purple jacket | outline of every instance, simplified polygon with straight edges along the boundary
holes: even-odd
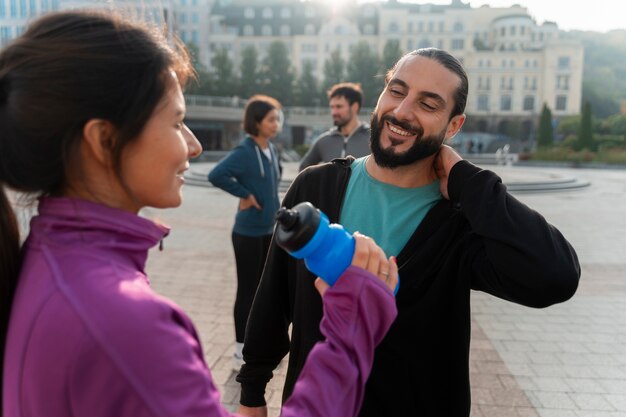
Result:
[[[39,207],[39,215],[32,220],[30,236],[25,244],[24,263],[13,305],[5,355],[3,409],[5,417],[58,417],[225,416],[229,413],[220,405],[220,397],[204,359],[200,342],[190,319],[177,305],[151,291],[144,269],[148,250],[167,234],[168,229],[131,213],[85,201],[65,198],[42,198]],[[314,348],[291,399],[283,408],[283,416],[348,416],[356,414],[362,401],[364,384],[371,369],[374,349],[396,316],[395,302],[390,292],[378,279],[352,266],[324,296],[325,316],[320,327],[327,340]]]

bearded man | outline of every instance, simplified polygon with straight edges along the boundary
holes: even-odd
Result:
[[[291,207],[302,201],[310,201],[328,215],[331,221],[342,223],[350,232],[359,231],[374,238],[388,255],[396,255],[399,268],[400,286],[397,296],[398,316],[386,337],[377,349],[360,416],[468,417],[470,413],[469,353],[470,339],[470,290],[478,290],[529,307],[544,307],[567,300],[575,293],[580,275],[580,268],[575,251],[559,231],[540,215],[511,196],[497,175],[465,161],[445,143],[460,130],[465,120],[464,110],[468,91],[467,75],[459,61],[445,51],[429,48],[414,51],[402,57],[390,71],[371,120],[371,155],[358,159],[348,158],[306,169],[295,179],[284,200],[284,206]],[[288,398],[309,351],[323,337],[318,330],[323,308],[313,286],[314,277],[300,260],[295,260],[272,242],[262,278],[249,316],[243,353],[245,362],[237,378],[242,386],[239,414],[250,416],[267,416],[264,391],[274,369],[286,354],[290,354],[283,399]]]
[[[315,139],[311,147],[301,160],[299,167],[300,171],[312,165],[330,161],[336,158],[343,158],[347,156],[358,158],[369,154],[369,142],[370,132],[369,125],[360,121],[358,116],[363,100],[363,94],[360,84],[344,82],[332,86],[327,92],[329,103],[330,114],[333,120],[334,127],[323,133]]]

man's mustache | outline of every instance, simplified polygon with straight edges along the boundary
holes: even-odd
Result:
[[[423,129],[419,126],[414,126],[408,123],[400,121],[394,117],[390,115],[385,115],[381,117],[382,122],[387,121],[390,123],[400,127],[405,130],[411,133],[421,136],[423,135]]]

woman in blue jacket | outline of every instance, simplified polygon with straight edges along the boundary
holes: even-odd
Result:
[[[246,322],[261,275],[272,234],[275,214],[279,208],[278,187],[282,170],[276,150],[271,140],[280,131],[280,103],[272,97],[261,95],[255,95],[249,99],[244,112],[243,127],[247,135],[243,141],[215,166],[208,176],[209,182],[240,199],[232,234],[232,241],[235,255],[237,272],[237,291],[234,309],[236,344],[234,355],[233,368],[238,371],[243,362],[242,353]]]

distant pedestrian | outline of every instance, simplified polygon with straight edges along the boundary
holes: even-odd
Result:
[[[237,290],[234,308],[234,315],[236,339],[233,357],[233,369],[238,370],[243,362],[242,351],[246,324],[249,312],[263,268],[273,230],[275,214],[279,208],[278,190],[282,169],[276,148],[270,141],[280,132],[280,103],[272,97],[261,95],[255,95],[248,100],[244,111],[243,128],[247,135],[240,144],[215,166],[208,176],[209,181],[214,185],[239,198],[238,207],[232,234],[232,242],[236,261],[237,275]]]
[[[169,228],[138,215],[142,207],[172,208],[181,205],[185,171],[189,168],[189,159],[199,155],[202,147],[184,123],[186,107],[181,88],[193,71],[186,51],[173,39],[165,39],[160,31],[104,14],[66,12],[48,15],[31,23],[24,33],[0,52],[0,366],[1,415],[5,417],[136,417],[141,416],[228,417],[204,358],[204,350],[191,320],[178,306],[153,291],[144,271],[149,250],[169,233]],[[362,403],[365,381],[371,369],[374,350],[395,317],[396,309],[391,290],[397,282],[397,267],[370,238],[355,233],[356,249],[352,264],[332,288],[316,282],[328,315],[320,329],[326,336],[311,355],[293,399],[282,408],[282,417],[354,417]],[[38,197],[38,214],[31,221],[29,235],[22,247],[15,214],[5,192],[6,187]],[[380,264],[389,275],[378,273]]]
[[[309,166],[324,162],[328,162],[335,158],[342,158],[349,155],[356,157],[364,156],[370,153],[369,142],[369,125],[360,121],[358,116],[363,100],[363,93],[360,85],[353,83],[341,83],[335,85],[328,90],[329,106],[335,127],[325,132],[315,139],[310,149],[301,160],[299,167],[300,171]]]

